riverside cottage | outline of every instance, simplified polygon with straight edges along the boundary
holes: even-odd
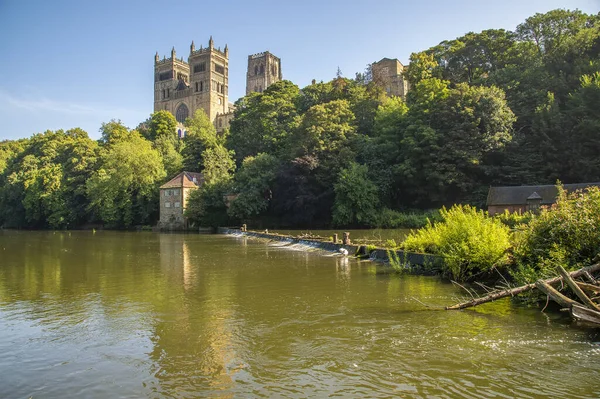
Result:
[[[549,206],[555,203],[558,195],[558,191],[555,185],[540,185],[536,186],[520,186],[490,187],[487,199],[487,207],[490,215],[494,215],[505,211],[521,213],[528,211],[534,211],[538,209],[542,206]],[[579,183],[577,184],[564,184],[563,188],[569,192],[584,189],[588,187],[595,186],[600,187],[600,183]]]
[[[187,220],[183,214],[186,207],[188,197],[191,191],[198,189],[204,182],[202,173],[188,172],[183,171],[179,174],[160,187],[160,215],[158,227],[161,229],[169,229],[173,230],[186,229],[188,226]]]

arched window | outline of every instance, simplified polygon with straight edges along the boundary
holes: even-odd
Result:
[[[258,69],[259,71],[258,66],[255,66],[255,70],[253,71],[255,71],[255,75],[258,75]]]
[[[260,66],[260,74],[263,75],[264,73],[264,66],[262,63]]]
[[[189,111],[187,106],[184,104],[180,104],[176,111],[176,120],[181,123],[184,123],[186,119],[189,115]]]

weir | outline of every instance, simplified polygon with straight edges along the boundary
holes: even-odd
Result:
[[[400,263],[412,273],[421,274],[438,274],[443,262],[443,258],[436,255],[411,252],[400,250],[391,250],[384,248],[374,248],[368,245],[356,244],[352,244],[346,245],[335,240],[329,241],[303,238],[285,235],[274,234],[266,232],[248,231],[245,229],[223,228],[219,227],[217,233],[235,236],[242,236],[262,240],[269,242],[282,242],[288,245],[300,245],[309,248],[313,248],[336,253],[340,253],[340,250],[347,250],[348,254],[360,256],[367,260],[385,263],[389,263],[389,252],[395,253],[395,254]]]

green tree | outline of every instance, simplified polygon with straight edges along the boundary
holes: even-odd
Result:
[[[290,135],[294,132],[300,121],[296,105],[300,95],[299,87],[286,80],[271,84],[263,93],[253,93],[239,100],[236,105],[235,116],[231,123],[229,136],[227,140],[227,147],[235,151],[237,161],[241,162],[244,158],[264,152],[285,158],[288,154],[288,143]]]
[[[10,227],[55,228],[63,228],[84,223],[87,219],[86,209],[87,199],[83,188],[87,179],[94,170],[97,158],[98,145],[88,137],[87,133],[78,128],[65,131],[60,130],[55,132],[50,131],[32,136],[7,166],[0,180],[2,184],[0,188],[0,220]]]
[[[348,167],[341,170],[334,188],[335,194],[335,200],[333,208],[333,223],[337,225],[349,225],[356,224],[366,226],[374,223],[375,214],[375,210],[378,204],[378,190],[374,183],[369,180],[367,166],[352,162]]]
[[[102,156],[100,166],[87,182],[86,188],[90,201],[89,208],[107,227],[120,228],[128,228],[136,225],[153,223],[157,217],[158,205],[158,186],[165,177],[165,173],[160,155],[152,146],[150,142],[141,137],[137,132],[133,131],[126,140],[120,141],[111,146]]]
[[[201,172],[204,167],[204,162],[202,155],[205,149],[216,147],[219,143],[215,127],[206,114],[203,109],[198,109],[192,118],[188,118],[185,123],[187,131],[184,141],[185,146],[182,151],[183,159],[183,166],[185,170],[193,172]]]
[[[267,210],[272,197],[272,193],[271,189],[276,175],[276,170],[278,163],[277,159],[273,156],[262,152],[254,157],[248,157],[244,160],[240,169],[234,178],[233,189],[238,196],[230,203],[229,214],[233,217],[244,220],[260,215]]]
[[[502,90],[494,87],[473,87],[461,83],[454,89],[449,90],[438,84],[430,84],[424,79],[416,87],[412,96],[413,103],[405,118],[405,124],[399,146],[399,154],[400,162],[397,169],[413,200],[422,205],[425,198],[432,202],[428,205],[449,203],[468,199],[477,187],[482,187],[482,180],[485,175],[486,169],[483,163],[486,154],[502,148],[511,138],[514,115],[506,103]]]
[[[228,151],[223,145],[217,145],[217,146],[205,149],[202,154],[204,165],[203,175],[205,180],[205,184],[210,184],[232,180],[231,179],[236,167],[235,164],[233,151]]]
[[[114,119],[110,121],[102,124],[100,130],[101,136],[100,143],[106,145],[112,145],[123,140],[127,140],[132,132],[119,120]]]

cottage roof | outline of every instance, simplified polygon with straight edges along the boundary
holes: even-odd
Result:
[[[508,205],[527,205],[527,199],[542,199],[541,203],[549,205],[554,203],[558,194],[557,189],[555,185],[540,185],[538,186],[519,186],[497,187],[490,187],[488,194],[487,201],[487,206]],[[589,183],[567,184],[562,186],[568,191],[574,191],[587,188],[587,187],[596,186],[600,187],[600,183]]]
[[[191,188],[198,187],[204,182],[204,178],[201,173],[191,172],[187,172],[185,171],[180,173],[176,176],[161,186],[160,185],[160,189],[182,188]]]

